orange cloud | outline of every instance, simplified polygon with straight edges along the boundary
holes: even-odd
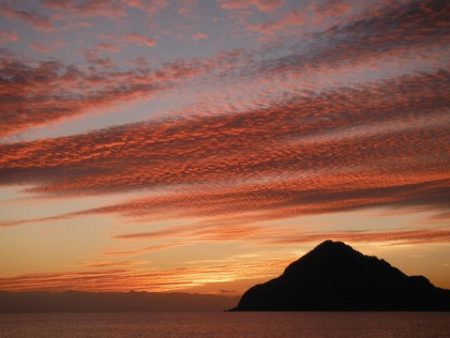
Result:
[[[111,268],[107,266],[103,269],[99,267],[94,268],[98,270],[88,269],[79,271],[56,273],[49,273],[31,274],[0,278],[0,290],[18,291],[47,290],[59,291],[64,290],[93,291],[126,291],[130,290],[160,292],[173,291],[192,288],[212,283],[223,282],[246,279],[267,278],[279,272],[279,267],[287,264],[289,260],[284,258],[275,258],[262,260],[230,258],[221,261],[203,264],[196,264],[196,267],[187,267],[170,270],[146,270],[124,266],[120,268]]]
[[[0,176],[3,184],[35,184],[28,192],[52,194],[93,194],[147,188],[172,188],[164,194],[111,206],[58,217],[73,217],[85,214],[117,213],[132,217],[176,217],[200,217],[225,216],[232,220],[253,213],[253,220],[289,217],[305,214],[349,210],[362,207],[392,205],[420,205],[441,209],[447,208],[450,177],[448,172],[449,130],[447,89],[450,77],[447,72],[439,71],[431,75],[406,76],[354,89],[344,87],[293,99],[288,103],[232,114],[143,123],[107,129],[81,135],[13,144],[0,145]],[[3,226],[20,224],[27,221],[4,222]],[[179,190],[180,185],[189,186],[188,191]]]
[[[276,239],[271,242],[274,244],[295,244],[309,242],[315,242],[329,239],[350,242],[383,242],[393,244],[407,244],[430,243],[446,243],[450,242],[450,230],[429,229],[431,230],[417,230],[395,231],[382,232],[364,231],[345,232],[345,231],[326,233],[306,233],[295,236]]]
[[[116,239],[137,240],[144,240],[146,241],[154,239],[181,237],[183,241],[165,243],[161,245],[157,245],[135,250],[130,252],[116,252],[117,255],[138,255],[143,253],[162,250],[182,245],[190,245],[206,241],[217,241],[221,242],[230,240],[235,241],[244,241],[252,244],[256,246],[279,245],[290,245],[313,242],[318,242],[329,239],[348,242],[382,242],[390,245],[407,244],[430,243],[445,243],[450,242],[450,230],[440,228],[381,231],[362,230],[354,231],[348,231],[344,230],[331,232],[312,232],[299,230],[294,227],[279,227],[275,228],[248,224],[242,224],[238,222],[233,225],[228,224],[224,225],[212,225],[205,227],[192,227],[183,229],[177,227],[167,228],[161,231],[156,231],[145,233],[133,233],[120,235],[115,237]]]

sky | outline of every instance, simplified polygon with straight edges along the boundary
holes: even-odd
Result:
[[[287,265],[326,239],[341,240],[364,253],[383,258],[409,275],[425,275],[438,287],[450,288],[450,1],[441,0],[178,0],[56,0],[0,1],[0,290],[169,291],[239,295],[251,285],[279,275]]]

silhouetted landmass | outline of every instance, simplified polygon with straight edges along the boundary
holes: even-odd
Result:
[[[287,267],[282,275],[263,284],[257,285],[245,292],[238,304],[232,311],[300,311],[304,310],[337,311],[343,310],[424,311],[450,311],[450,290],[441,289],[434,286],[423,276],[408,276],[385,261],[374,257],[366,256],[341,242],[326,241]]]
[[[70,291],[66,292],[57,292],[53,293],[49,292],[0,292],[0,313],[29,313],[52,312],[141,312],[164,311],[222,311],[234,305],[238,301],[238,297],[179,293],[159,293],[137,292],[120,293],[108,292],[79,292]]]

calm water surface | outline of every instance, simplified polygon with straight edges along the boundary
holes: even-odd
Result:
[[[114,314],[83,313],[77,314],[0,314],[0,338],[15,337],[57,337],[61,338],[94,337],[98,338],[131,337],[153,337],[157,338],[170,337],[222,337],[226,338],[243,337],[287,337],[292,338],[305,337],[309,338],[324,337],[361,337],[365,338],[378,337],[383,338],[450,337],[450,313],[393,313],[359,312],[342,313],[330,312],[313,312],[275,313],[266,312],[262,313],[136,313]]]

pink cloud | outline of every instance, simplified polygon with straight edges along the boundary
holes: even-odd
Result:
[[[8,3],[0,4],[0,14],[9,19],[15,19],[20,20],[34,27],[34,28],[47,31],[53,28],[51,21],[46,17],[36,13],[37,12],[30,12],[23,10],[14,8],[13,6]]]
[[[29,42],[29,47],[39,52],[46,53],[51,51],[52,49],[48,44],[36,42],[31,42],[30,44]]]
[[[178,14],[182,16],[187,18],[192,17],[195,15],[195,10],[197,6],[198,0],[180,0],[178,4],[178,8],[177,10]]]
[[[115,52],[119,51],[120,48],[117,45],[109,43],[100,43],[97,45],[97,49],[108,52],[116,53]]]
[[[286,14],[286,15],[279,19],[262,23],[252,24],[248,24],[247,29],[250,31],[256,32],[265,35],[272,35],[277,33],[291,26],[300,25],[304,24],[306,20],[306,13],[297,11],[293,11]]]
[[[191,39],[197,40],[201,40],[206,39],[210,36],[204,33],[199,32],[197,33],[196,33],[191,36],[193,38]]]
[[[132,33],[123,37],[123,41],[127,42],[128,43],[133,43],[141,46],[152,47],[156,46],[156,40],[153,39],[144,35],[136,33]]]
[[[127,70],[119,70],[110,58],[104,56],[97,50],[88,50],[83,52],[87,61],[92,65],[100,68],[92,67],[82,68],[77,66],[56,61],[36,61],[19,57],[12,54],[6,54],[0,55],[0,76],[8,79],[0,87],[2,93],[3,103],[0,109],[4,126],[0,132],[0,136],[15,134],[33,127],[54,123],[114,104],[123,104],[135,100],[153,97],[157,92],[170,89],[174,86],[189,78],[207,73],[215,66],[214,62],[208,62],[204,60],[177,60],[173,62],[163,64],[160,68],[152,69],[142,62]],[[35,45],[31,46],[46,51],[46,45]]]
[[[110,58],[108,57],[101,56],[98,50],[83,50],[83,53],[87,62],[93,65],[105,68],[111,68],[115,65],[114,64]]]
[[[150,1],[140,0],[122,0],[122,3],[129,7],[136,8],[144,11],[147,15],[152,16],[159,12],[163,10],[167,7],[168,1],[166,0],[154,0]]]
[[[9,30],[1,30],[0,33],[0,42],[1,44],[11,42],[18,41],[19,39],[19,37],[17,33]]]
[[[266,12],[274,10],[280,8],[283,4],[284,0],[220,0],[220,4],[223,9],[230,10],[243,9],[247,8],[251,6],[255,6],[258,10]]]
[[[112,1],[108,0],[88,0],[81,2],[74,0],[43,0],[43,5],[48,8],[54,10],[59,11],[59,10],[75,15],[83,17],[89,17],[104,16],[113,18],[125,15],[125,7],[119,2]]]

